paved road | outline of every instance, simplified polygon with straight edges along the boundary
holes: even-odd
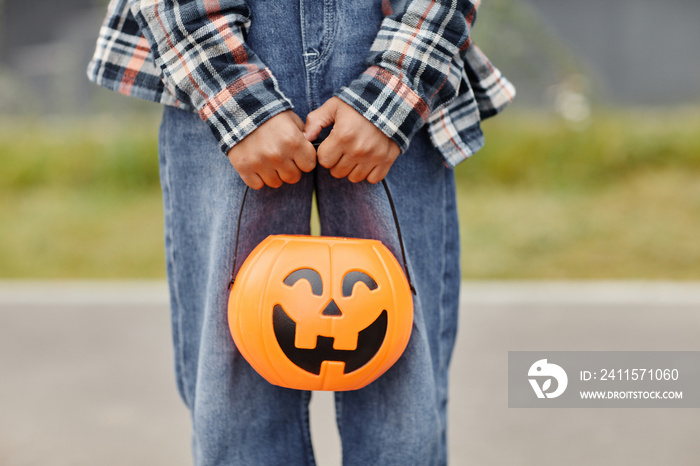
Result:
[[[642,283],[495,283],[464,283],[459,340],[454,359],[452,377],[450,458],[453,465],[696,465],[700,454],[700,412],[694,409],[508,409],[507,404],[507,350],[700,350],[700,284]],[[24,283],[0,282],[0,466],[80,466],[84,465],[175,466],[190,464],[188,418],[174,390],[166,292],[163,283]],[[332,419],[332,401],[326,393],[312,401],[312,432],[320,466],[339,465],[338,443]]]

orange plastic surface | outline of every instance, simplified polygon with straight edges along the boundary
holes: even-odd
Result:
[[[285,235],[273,235],[265,239],[253,250],[240,269],[230,293],[228,311],[230,331],[237,347],[254,369],[270,383],[293,389],[341,391],[359,389],[374,381],[393,365],[403,352],[409,340],[413,321],[413,298],[404,272],[394,256],[381,242],[375,240]]]

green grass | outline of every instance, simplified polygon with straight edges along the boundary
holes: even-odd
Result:
[[[554,191],[518,186],[484,187],[476,189],[462,188],[460,198],[463,274],[466,278],[573,279],[671,279],[698,280],[700,275],[700,179],[697,174],[674,169],[660,171],[642,171],[627,176],[617,184],[609,185],[590,191]]]
[[[675,111],[637,112],[594,114],[592,121],[584,126],[573,126],[562,120],[536,113],[504,115],[485,122],[486,146],[470,160],[457,167],[457,174],[461,185],[503,184],[534,187],[555,191],[578,189],[590,190],[625,182],[625,177],[640,170],[675,169],[700,172],[700,110]]]
[[[157,117],[130,117],[127,122],[121,122],[115,118],[98,117],[90,119],[67,119],[44,121],[0,119],[0,152],[2,159],[2,169],[0,173],[0,191],[20,192],[27,189],[68,188],[77,191],[85,190],[108,191],[138,191],[158,189],[157,131],[158,125]]]
[[[155,278],[164,276],[163,232],[160,195],[158,191],[130,193],[113,191],[53,189],[32,189],[12,196],[3,196],[0,202],[0,222],[4,225],[0,231],[0,277],[11,278]]]
[[[158,278],[164,276],[162,211],[158,177],[157,144],[156,137],[158,122],[152,118],[133,118],[127,123],[98,118],[89,120],[35,121],[0,121],[0,151],[3,168],[0,173],[0,278]]]
[[[461,220],[463,276],[472,279],[700,279],[700,115],[700,110],[669,113],[609,113],[595,116],[587,127],[574,128],[547,115],[508,113],[485,124],[487,147],[456,169]],[[162,213],[157,166],[157,117],[132,119],[121,123],[109,118],[45,122],[0,120],[0,278],[163,278]]]
[[[639,113],[597,115],[587,127],[573,128],[564,122],[539,115],[510,115],[486,123],[487,144],[483,151],[457,168],[460,203],[463,275],[467,278],[572,279],[700,279],[700,126],[700,112],[687,111],[674,113]]]

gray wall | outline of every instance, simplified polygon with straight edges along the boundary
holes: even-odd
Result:
[[[700,41],[700,0],[667,0],[661,5],[650,0],[589,0],[585,2],[570,0],[485,0],[482,5],[475,33],[479,38],[477,42],[515,83],[519,90],[518,105],[546,105],[547,89],[567,80],[572,73],[581,73],[589,85],[585,91],[594,102],[619,105],[674,105],[700,102],[700,52],[696,49]],[[124,99],[89,83],[85,77],[85,68],[93,50],[95,38],[105,10],[105,2],[101,0],[0,0],[0,113],[83,113],[137,108],[141,111],[145,107],[133,99]]]
[[[527,0],[557,37],[563,41],[588,64],[604,97],[608,97],[614,102],[625,104],[680,104],[700,101],[700,0],[666,0],[662,2],[650,0],[589,0],[585,1],[565,0]]]

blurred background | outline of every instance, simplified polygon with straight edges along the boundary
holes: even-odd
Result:
[[[490,0],[482,5],[474,34],[476,42],[517,86],[517,101],[501,116],[484,124],[487,148],[457,168],[460,189],[465,278],[639,278],[700,279],[700,180],[700,58],[695,47],[700,41],[700,3],[688,0],[668,0],[662,11],[650,0],[576,2],[556,0]],[[0,252],[0,278],[164,278],[156,139],[160,108],[154,104],[126,98],[89,83],[84,74],[107,3],[103,0],[0,0]]]
[[[696,350],[700,323],[700,143],[700,3],[695,0],[667,0],[662,6],[650,0],[487,0],[481,7],[473,39],[518,88],[516,102],[499,117],[485,122],[486,148],[457,168],[465,287],[460,337],[453,366],[451,418],[453,464],[504,465],[697,464],[700,421],[693,410],[515,410],[506,408],[505,366],[509,350]],[[158,105],[126,98],[91,84],[84,75],[107,4],[104,0],[0,0],[0,466],[118,464],[141,465],[188,465],[188,417],[177,397],[172,376],[157,158]],[[313,432],[315,446],[336,445],[325,427]],[[337,454],[329,454],[319,465],[337,464]],[[333,410],[328,402],[315,412]]]

